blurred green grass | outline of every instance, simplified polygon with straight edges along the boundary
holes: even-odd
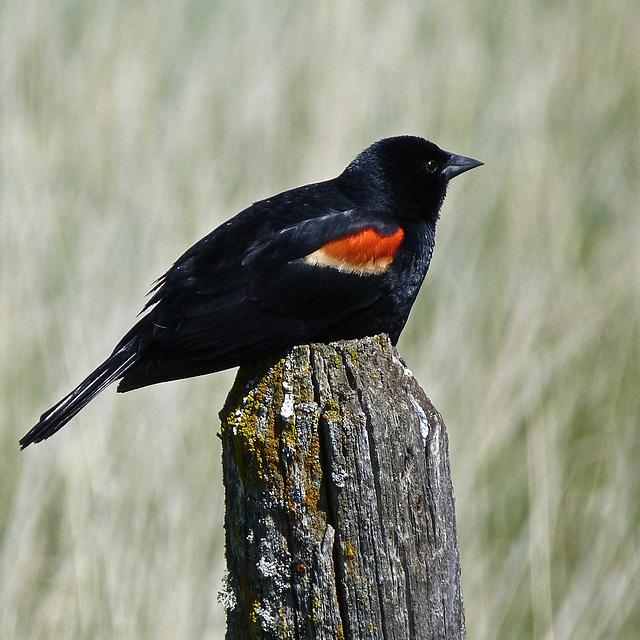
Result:
[[[425,135],[445,148],[485,160],[486,166],[456,181],[445,203],[433,265],[399,348],[445,419],[450,435],[469,638],[636,638],[640,624],[640,74],[640,5],[630,0],[553,2],[383,3],[114,2],[1,3],[0,271],[0,638],[222,638],[225,618],[217,600],[223,568],[222,496],[216,417],[234,375],[230,372],[118,396],[108,390],[52,441],[18,454],[17,440],[45,410],[102,359],[131,324],[151,283],[190,243],[251,202],[292,186],[335,176],[358,151],[380,137],[402,133]]]

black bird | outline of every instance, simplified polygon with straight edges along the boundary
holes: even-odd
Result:
[[[427,271],[435,243],[436,224],[450,179],[483,163],[444,151],[420,137],[403,136],[380,140],[363,151],[334,179],[296,188],[253,204],[189,248],[155,284],[143,316],[117,345],[111,355],[68,395],[41,416],[40,421],[19,441],[22,449],[54,434],[107,386],[119,379],[118,392],[124,392],[151,384],[220,371],[267,355],[278,354],[298,344],[357,338],[386,332],[396,344]]]

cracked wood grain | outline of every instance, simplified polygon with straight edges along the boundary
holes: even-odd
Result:
[[[453,491],[450,477],[447,436],[444,423],[385,335],[360,340],[296,347],[282,359],[264,360],[241,368],[221,414],[226,515],[227,584],[223,599],[227,607],[227,640],[262,638],[375,640],[448,638],[465,639]]]

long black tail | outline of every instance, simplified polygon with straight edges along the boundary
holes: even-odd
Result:
[[[33,443],[41,442],[52,435],[60,429],[70,420],[87,404],[106,387],[123,376],[130,367],[134,365],[138,358],[138,352],[134,339],[113,352],[111,356],[97,368],[81,383],[70,393],[40,417],[40,421],[19,441],[21,450]]]

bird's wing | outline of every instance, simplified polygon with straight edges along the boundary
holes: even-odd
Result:
[[[280,317],[293,316],[303,320],[313,333],[370,304],[379,296],[380,289],[374,276],[384,275],[405,235],[398,225],[368,211],[351,210],[337,214],[330,214],[281,230],[266,243],[248,254],[242,264],[251,273],[248,296],[258,308]]]
[[[261,242],[252,242],[250,250],[237,252],[238,258],[218,260],[209,252],[209,259],[197,258],[188,266],[175,263],[173,270],[182,270],[180,287],[176,286],[178,275],[170,271],[155,295],[155,306],[141,321],[149,336],[140,365],[132,369],[123,379],[119,390],[126,390],[161,381],[197,375],[227,368],[316,339],[376,301],[380,294],[379,278],[384,276],[403,237],[403,231],[397,224],[369,211],[352,210],[327,214],[285,227]]]

